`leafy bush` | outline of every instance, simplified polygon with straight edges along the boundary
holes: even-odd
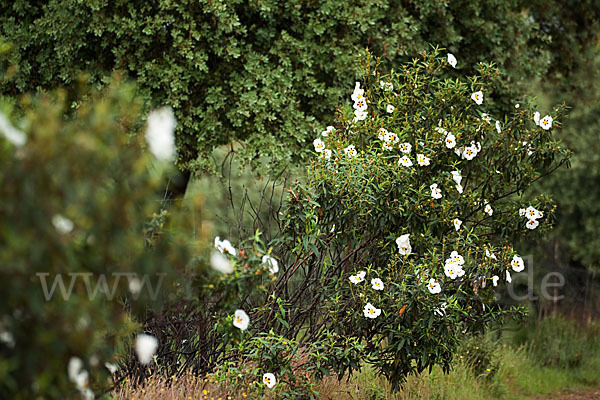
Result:
[[[221,280],[239,305],[250,314],[250,328],[241,332],[231,323],[232,308],[216,327],[219,337],[233,339],[240,364],[257,366],[256,379],[264,372],[286,375],[291,361],[289,354],[273,350],[268,358],[256,355],[256,341],[285,340],[297,347],[305,360],[301,368],[317,378],[332,374],[341,377],[369,364],[396,386],[410,374],[438,365],[447,371],[464,334],[483,331],[488,323],[499,320],[508,313],[519,315],[522,309],[503,310],[495,303],[494,286],[509,277],[509,271],[522,271],[524,264],[510,244],[512,239],[526,234],[538,236],[552,227],[554,207],[547,195],[525,204],[521,197],[528,186],[565,163],[569,154],[550,135],[563,116],[563,108],[557,108],[551,123],[549,116],[534,123],[533,104],[523,103],[510,114],[494,120],[486,113],[485,102],[498,72],[492,65],[481,65],[477,76],[452,80],[443,78],[448,62],[435,51],[384,76],[378,72],[377,63],[368,53],[362,64],[362,81],[357,84],[353,96],[355,111],[347,103],[340,108],[333,127],[328,128],[313,142],[317,153],[308,170],[306,182],[293,184],[282,218],[282,236],[265,245],[258,239],[231,258],[235,272]],[[258,265],[262,255],[269,253],[279,259],[279,272],[265,276],[266,267]],[[266,293],[257,296],[256,288]]]
[[[152,215],[160,210],[158,191],[164,184],[160,170],[171,171],[144,150],[136,133],[141,127],[141,104],[134,87],[115,79],[101,92],[83,87],[77,98],[69,98],[64,91],[23,97],[11,103],[0,101],[0,185],[3,194],[0,209],[0,290],[4,296],[0,308],[0,393],[13,399],[49,398],[54,399],[74,398],[80,390],[87,398],[111,385],[110,374],[104,363],[116,363],[129,335],[139,328],[133,316],[143,316],[148,304],[159,304],[165,289],[171,285],[174,271],[183,269],[191,257],[188,234],[182,225],[174,231],[175,221],[163,213]],[[170,275],[160,282],[162,273]]]
[[[162,0],[155,3],[140,1],[115,2],[97,1],[67,3],[55,0],[44,3],[18,0],[0,5],[0,35],[14,45],[13,64],[18,66],[13,80],[1,86],[2,93],[8,94],[72,84],[81,71],[90,73],[94,84],[102,84],[104,75],[119,69],[136,81],[150,104],[173,106],[178,122],[179,164],[192,170],[207,166],[210,160],[207,156],[216,145],[240,141],[246,145],[237,150],[247,162],[261,155],[273,155],[284,164],[291,158],[308,154],[306,140],[316,125],[325,123],[343,96],[347,81],[355,79],[354,58],[367,46],[380,55],[387,69],[428,48],[429,43],[443,44],[460,56],[459,69],[470,74],[476,72],[478,62],[484,59],[494,59],[506,74],[498,84],[499,100],[504,102],[506,93],[544,73],[551,66],[563,72],[581,56],[578,52],[569,53],[569,57],[558,57],[550,64],[547,49],[551,46],[571,48],[579,42],[576,32],[565,37],[563,26],[581,20],[577,14],[566,20],[561,2],[525,7],[518,1],[485,0],[449,2],[433,0],[411,3],[382,0],[340,3],[336,0],[309,2],[295,0],[286,2],[237,0],[185,1]],[[456,77],[455,71],[445,71],[449,77]],[[587,20],[590,9],[582,14]]]

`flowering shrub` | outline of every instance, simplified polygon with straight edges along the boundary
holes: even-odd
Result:
[[[280,272],[266,304],[257,308],[253,317],[259,329],[274,329],[274,333],[296,339],[300,348],[324,347],[327,356],[309,369],[316,375],[345,374],[368,362],[397,386],[407,375],[439,364],[447,370],[462,335],[483,330],[487,324],[523,310],[501,310],[495,303],[494,287],[525,268],[517,249],[511,248],[511,241],[522,235],[537,236],[552,228],[554,205],[544,194],[528,201],[523,196],[527,187],[566,162],[569,154],[551,136],[564,116],[564,107],[556,108],[554,115],[537,118],[533,102],[521,102],[507,115],[488,115],[485,101],[494,95],[489,89],[499,74],[493,65],[480,64],[479,75],[452,80],[441,78],[455,57],[440,58],[436,51],[382,76],[369,53],[362,64],[363,82],[357,82],[347,104],[340,108],[334,126],[328,127],[314,140],[315,160],[311,163],[307,182],[294,184],[284,218],[286,238],[279,243]],[[277,309],[287,323],[276,321]]]

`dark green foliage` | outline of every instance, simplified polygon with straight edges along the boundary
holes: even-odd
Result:
[[[215,0],[191,1],[162,0],[157,2],[96,0],[83,2],[53,0],[46,3],[18,0],[0,5],[0,34],[15,46],[11,61],[19,67],[12,81],[2,84],[1,91],[7,94],[71,84],[80,71],[90,72],[92,82],[98,84],[114,69],[122,70],[137,81],[152,106],[168,104],[174,107],[178,122],[179,165],[193,170],[210,165],[207,155],[216,145],[239,141],[247,145],[238,151],[247,162],[261,155],[273,156],[286,164],[290,157],[301,158],[306,155],[306,138],[321,128],[357,77],[352,64],[367,46],[382,57],[383,70],[413,57],[431,44],[445,46],[458,57],[460,73],[473,74],[481,61],[493,61],[506,73],[496,89],[496,98],[506,106],[506,93],[546,71],[548,60],[544,45],[551,39],[542,32],[526,5],[514,0],[440,1],[398,2],[386,0],[341,2],[336,0],[314,1],[295,0],[282,2],[270,1]]]
[[[65,93],[60,91],[38,96],[23,96],[13,107],[0,100],[0,117],[7,116],[13,125],[25,132],[27,140],[24,146],[16,147],[0,136],[0,291],[2,298],[0,305],[0,397],[15,399],[63,399],[75,396],[77,391],[67,375],[67,365],[71,357],[82,359],[84,368],[89,372],[89,387],[97,393],[112,384],[104,362],[116,363],[125,343],[124,339],[139,327],[131,320],[134,315],[143,315],[154,297],[149,288],[150,284],[160,300],[172,281],[164,277],[160,288],[158,274],[182,270],[191,257],[187,244],[191,236],[183,230],[174,231],[164,213],[152,219],[152,215],[160,210],[160,198],[155,194],[164,184],[151,155],[129,133],[138,129],[141,105],[132,86],[113,81],[101,92],[86,89],[70,111]],[[129,292],[130,282],[137,278],[144,284],[138,296]],[[63,280],[65,291],[58,286],[52,287],[59,277]],[[46,295],[41,277],[46,281]]]

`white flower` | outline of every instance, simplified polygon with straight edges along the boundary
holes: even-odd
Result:
[[[344,149],[345,155],[346,153],[347,158],[351,158],[357,155],[357,152],[354,145],[350,145]]]
[[[413,164],[409,157],[405,155],[399,159],[399,164],[406,167],[411,167]]]
[[[26,141],[26,137],[24,133],[14,127],[8,119],[4,114],[0,113],[0,132],[3,133],[5,138],[15,146],[20,147],[24,145]]]
[[[431,278],[428,284],[428,290],[429,290],[431,294],[436,294],[441,292],[441,287],[437,280],[436,280],[433,278]]]
[[[390,114],[394,112],[395,111],[395,107],[393,105],[389,104],[388,104],[386,109],[387,113],[391,113]]]
[[[488,204],[487,200],[484,200],[485,208],[484,206],[484,211],[490,216],[494,215],[493,214],[493,209],[489,203]]]
[[[118,370],[118,366],[115,364],[107,362],[106,361],[104,365],[110,373],[114,375],[117,371]]]
[[[78,377],[81,372],[82,372],[83,368],[83,363],[81,359],[77,357],[71,357],[69,360],[67,368],[68,376],[71,381],[75,383],[78,381]]]
[[[515,103],[515,109],[518,109],[520,106],[521,105],[517,103],[516,105]]]
[[[543,213],[536,209],[532,206],[529,206],[525,211],[525,215],[528,219],[533,220],[543,217]]]
[[[59,214],[55,214],[52,219],[52,223],[57,231],[62,234],[67,234],[71,232],[73,230],[74,226],[73,222],[69,219]]]
[[[454,280],[457,276],[456,269],[458,266],[453,262],[448,262],[448,260],[445,264],[444,268],[444,272],[446,276]]]
[[[364,308],[363,312],[365,317],[373,319],[377,318],[381,313],[381,309],[375,308],[371,303],[367,303]]]
[[[446,302],[442,302],[439,308],[434,309],[434,314],[436,314],[441,317],[442,317],[445,315],[445,311],[447,306],[447,303]]]
[[[519,216],[525,216],[526,214],[526,209],[522,208],[520,208],[519,211]]]
[[[320,154],[320,158],[323,159],[330,159],[332,154],[332,150],[328,149],[326,149]]]
[[[351,97],[354,102],[356,102],[364,99],[364,90],[360,88],[360,82],[356,82],[354,91]]]
[[[496,121],[495,124],[495,126],[497,133],[501,133],[501,125],[499,121]]]
[[[363,120],[367,118],[368,114],[366,111],[362,110],[355,110],[354,113],[355,116],[353,121],[355,122]]]
[[[512,279],[509,271],[507,269],[506,272],[506,281],[510,283],[512,282]]]
[[[495,274],[492,278],[493,285],[495,288],[498,284],[499,277],[496,275]]]
[[[511,260],[511,265],[514,271],[516,272],[520,272],[524,270],[524,263],[522,258],[516,255],[514,255],[512,261]]]
[[[377,278],[373,278],[372,280],[371,278],[371,284],[373,289],[376,290],[380,291],[384,289],[384,285],[381,279]]]
[[[470,146],[468,146],[463,149],[462,153],[462,157],[468,160],[473,160],[471,159],[475,158],[478,153],[478,147],[473,144]]]
[[[447,56],[447,60],[450,65],[454,68],[456,68],[457,61],[454,55],[450,53],[448,53]]]
[[[418,165],[423,166],[429,166],[430,164],[430,159],[423,154],[418,154],[417,157],[417,161]]]
[[[463,193],[463,189],[462,185],[458,184],[457,186],[456,184],[456,188],[460,195],[461,194]]]
[[[380,128],[379,132],[378,133],[378,139],[383,141],[385,138],[389,133],[385,128]]]
[[[408,255],[411,253],[412,249],[409,238],[410,234],[404,234],[397,238],[396,241],[399,250],[399,254],[404,255]]]
[[[234,312],[233,326],[238,328],[243,331],[247,329],[250,321],[249,317],[244,310],[238,309]]]
[[[535,124],[539,126],[540,122],[540,114],[537,110],[534,114],[533,119],[535,123]]]
[[[276,378],[274,374],[270,373],[265,373],[263,376],[263,382],[269,389],[274,387],[276,383]]]
[[[482,113],[481,118],[483,121],[489,124],[491,121],[489,115],[490,114],[484,113]]]
[[[461,172],[458,170],[454,170],[456,171],[451,171],[452,177],[452,179],[457,183],[455,184],[460,185],[462,180]]]
[[[349,277],[349,279],[352,283],[357,284],[363,282],[365,278],[366,272],[364,271],[360,271],[357,275],[353,275]]]
[[[142,365],[146,365],[151,362],[154,355],[158,347],[158,340],[154,337],[150,335],[144,334],[139,334],[136,338],[135,345],[135,349],[137,356],[139,360]]]
[[[454,226],[457,232],[458,231],[459,231],[462,224],[462,221],[460,219],[456,218],[453,221]]]
[[[464,258],[456,251],[452,251],[450,255],[450,259],[455,263],[458,265],[463,265],[464,263]]]
[[[329,126],[325,129],[327,130],[322,131],[321,134],[322,136],[327,137],[330,133],[334,131],[336,129],[332,126]]]
[[[439,199],[443,196],[442,195],[441,189],[439,189],[437,184],[432,184],[431,186],[430,184],[431,196],[435,199]]]
[[[497,257],[491,252],[490,251],[490,250],[486,248],[486,249],[485,253],[486,257],[490,258],[494,260],[497,260]]]
[[[270,273],[274,274],[278,272],[279,270],[278,261],[274,258],[270,256],[266,255],[265,254],[262,258],[262,264],[268,267]]]
[[[540,121],[540,127],[545,130],[549,130],[552,127],[553,119],[551,116],[547,115],[541,120]]]
[[[214,241],[215,248],[222,253],[227,252],[233,256],[236,256],[236,250],[228,240],[225,240],[221,241],[219,237],[220,236],[217,236]]]
[[[474,92],[471,96],[471,98],[476,104],[481,105],[483,102],[483,92],[481,91],[476,91],[478,92]]]
[[[367,105],[366,99],[362,98],[364,99],[360,99],[354,103],[353,107],[355,110],[359,110],[362,111],[366,110],[368,106]]]
[[[394,90],[393,89],[393,84],[390,82],[388,82],[380,81],[380,86],[383,90],[388,91]]]
[[[527,223],[526,222],[526,227],[531,230],[532,230],[538,227],[539,223],[539,221],[534,219],[529,219]]]
[[[128,285],[128,287],[131,293],[135,296],[136,296],[140,293],[143,286],[142,282],[139,278],[134,276],[132,279],[127,279],[129,280]],[[222,257],[225,257],[219,253],[214,252]]]
[[[456,139],[454,135],[450,133],[448,133],[445,139],[445,144],[447,148],[451,149],[455,147],[456,143]]]
[[[399,146],[401,151],[402,152],[406,154],[409,154],[411,151],[412,147],[410,143],[403,143]]]
[[[384,137],[384,141],[388,143],[397,143],[399,140],[398,136],[395,133],[391,132],[386,132],[385,136]]]
[[[176,125],[176,120],[170,107],[164,107],[150,112],[147,121],[147,127],[145,137],[151,152],[157,159],[161,160],[172,161],[175,156],[175,141],[174,132]]]
[[[323,141],[319,138],[318,138],[313,141],[313,143],[315,151],[319,153],[324,151],[325,147],[325,145]]]

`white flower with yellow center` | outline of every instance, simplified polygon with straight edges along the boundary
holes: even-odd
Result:
[[[437,294],[441,292],[441,287],[437,280],[436,280],[433,278],[431,278],[427,286],[431,294]]]
[[[520,272],[524,270],[524,262],[522,258],[516,255],[514,255],[512,260],[511,262],[511,266],[515,272]]]
[[[435,199],[439,199],[443,196],[442,195],[441,189],[439,189],[437,184],[432,184],[431,186],[430,184],[431,196]]]
[[[473,160],[471,159],[475,158],[478,153],[478,150],[476,146],[472,145],[464,148],[462,152],[462,157],[468,160]]]
[[[525,216],[526,214],[526,209],[522,208],[520,209],[519,210],[519,216]]]
[[[378,139],[384,141],[384,140],[386,136],[389,132],[384,128],[380,128],[380,130],[378,132]]]
[[[405,155],[399,159],[399,165],[401,165],[405,167],[411,167],[413,164],[409,157]]]
[[[332,151],[329,149],[325,149],[320,155],[321,158],[324,159],[330,159],[332,154]]]
[[[357,155],[357,152],[354,145],[350,145],[344,149],[345,154],[347,158],[351,158]]]
[[[540,124],[539,125],[542,129],[547,130],[548,130],[552,127],[553,119],[551,116],[547,115],[545,117],[540,120]]]
[[[371,281],[372,289],[380,291],[384,289],[384,285],[381,279],[377,278],[372,278]]]
[[[315,151],[319,153],[324,151],[325,147],[325,145],[323,141],[319,138],[318,138],[313,141],[313,145],[315,149]]]
[[[529,206],[525,211],[525,215],[528,219],[532,220],[533,219],[538,219],[543,217],[543,213],[538,210],[532,206]]]
[[[445,275],[453,280],[457,278],[456,270],[457,264],[452,261],[446,261],[445,265],[444,266],[444,271]]]
[[[417,157],[417,161],[418,165],[423,166],[429,166],[430,164],[430,159],[423,154],[418,154]]]
[[[445,139],[445,144],[447,148],[451,149],[455,147],[456,145],[456,139],[454,135],[450,133],[448,133]]]
[[[278,261],[274,258],[270,256],[266,255],[265,254],[262,258],[262,264],[267,267],[268,267],[270,273],[274,274],[278,272],[279,270]]]
[[[393,105],[389,104],[388,104],[386,108],[387,113],[391,113],[390,114],[394,112],[395,111],[395,107]]]
[[[463,193],[463,189],[462,185],[458,184],[457,186],[456,184],[456,188],[460,195],[461,194]]]
[[[351,97],[354,102],[356,102],[360,100],[364,100],[364,90],[360,88],[360,82],[356,82],[355,85],[354,91]]]
[[[484,212],[485,212],[490,216],[494,215],[493,214],[493,209],[490,204],[489,204],[487,200],[484,200]]]
[[[453,224],[457,232],[458,231],[459,231],[462,224],[462,222],[459,218],[455,218],[453,221]]]
[[[349,277],[350,282],[354,283],[352,284],[357,284],[363,282],[365,279],[366,272],[364,271],[360,271],[355,275],[353,275]]]
[[[247,329],[250,321],[249,317],[244,310],[238,309],[234,312],[233,326],[238,328],[243,331]]]
[[[455,57],[452,53],[448,53],[447,56],[447,60],[450,65],[454,68],[456,68],[457,61]]]
[[[226,274],[233,273],[234,269],[232,264],[226,256],[219,252],[213,251],[210,257],[210,262],[211,268],[219,272]]]
[[[529,219],[526,224],[526,227],[531,230],[533,230],[539,226],[539,221],[534,219]]]
[[[492,253],[489,249],[486,248],[485,253],[486,257],[490,258],[494,260],[498,260],[497,259],[496,255]]]
[[[270,389],[274,387],[276,383],[276,378],[274,374],[270,373],[264,373],[263,378],[263,383]]]
[[[485,113],[482,113],[481,118],[484,122],[489,123],[487,124],[491,123],[491,120],[489,114]]]
[[[373,319],[377,318],[381,313],[381,309],[374,307],[371,303],[367,303],[364,308],[363,312],[365,317]]]
[[[399,140],[398,136],[395,133],[391,132],[387,132],[384,137],[384,141],[388,143],[397,143]]]
[[[399,147],[402,153],[409,154],[411,151],[412,147],[410,143],[402,143]]]
[[[363,98],[355,102],[353,106],[354,109],[357,110],[363,111],[367,109],[367,104],[366,99]]]
[[[408,255],[411,253],[412,249],[409,238],[410,234],[405,234],[403,235],[402,235],[396,239],[396,243],[398,247],[400,256],[401,255]]]
[[[452,251],[450,255],[450,259],[455,263],[458,265],[464,265],[464,259],[462,255],[461,255],[456,251]]]
[[[471,98],[476,104],[481,105],[483,102],[483,92],[481,91],[476,91],[478,92],[474,92],[471,96]]]

